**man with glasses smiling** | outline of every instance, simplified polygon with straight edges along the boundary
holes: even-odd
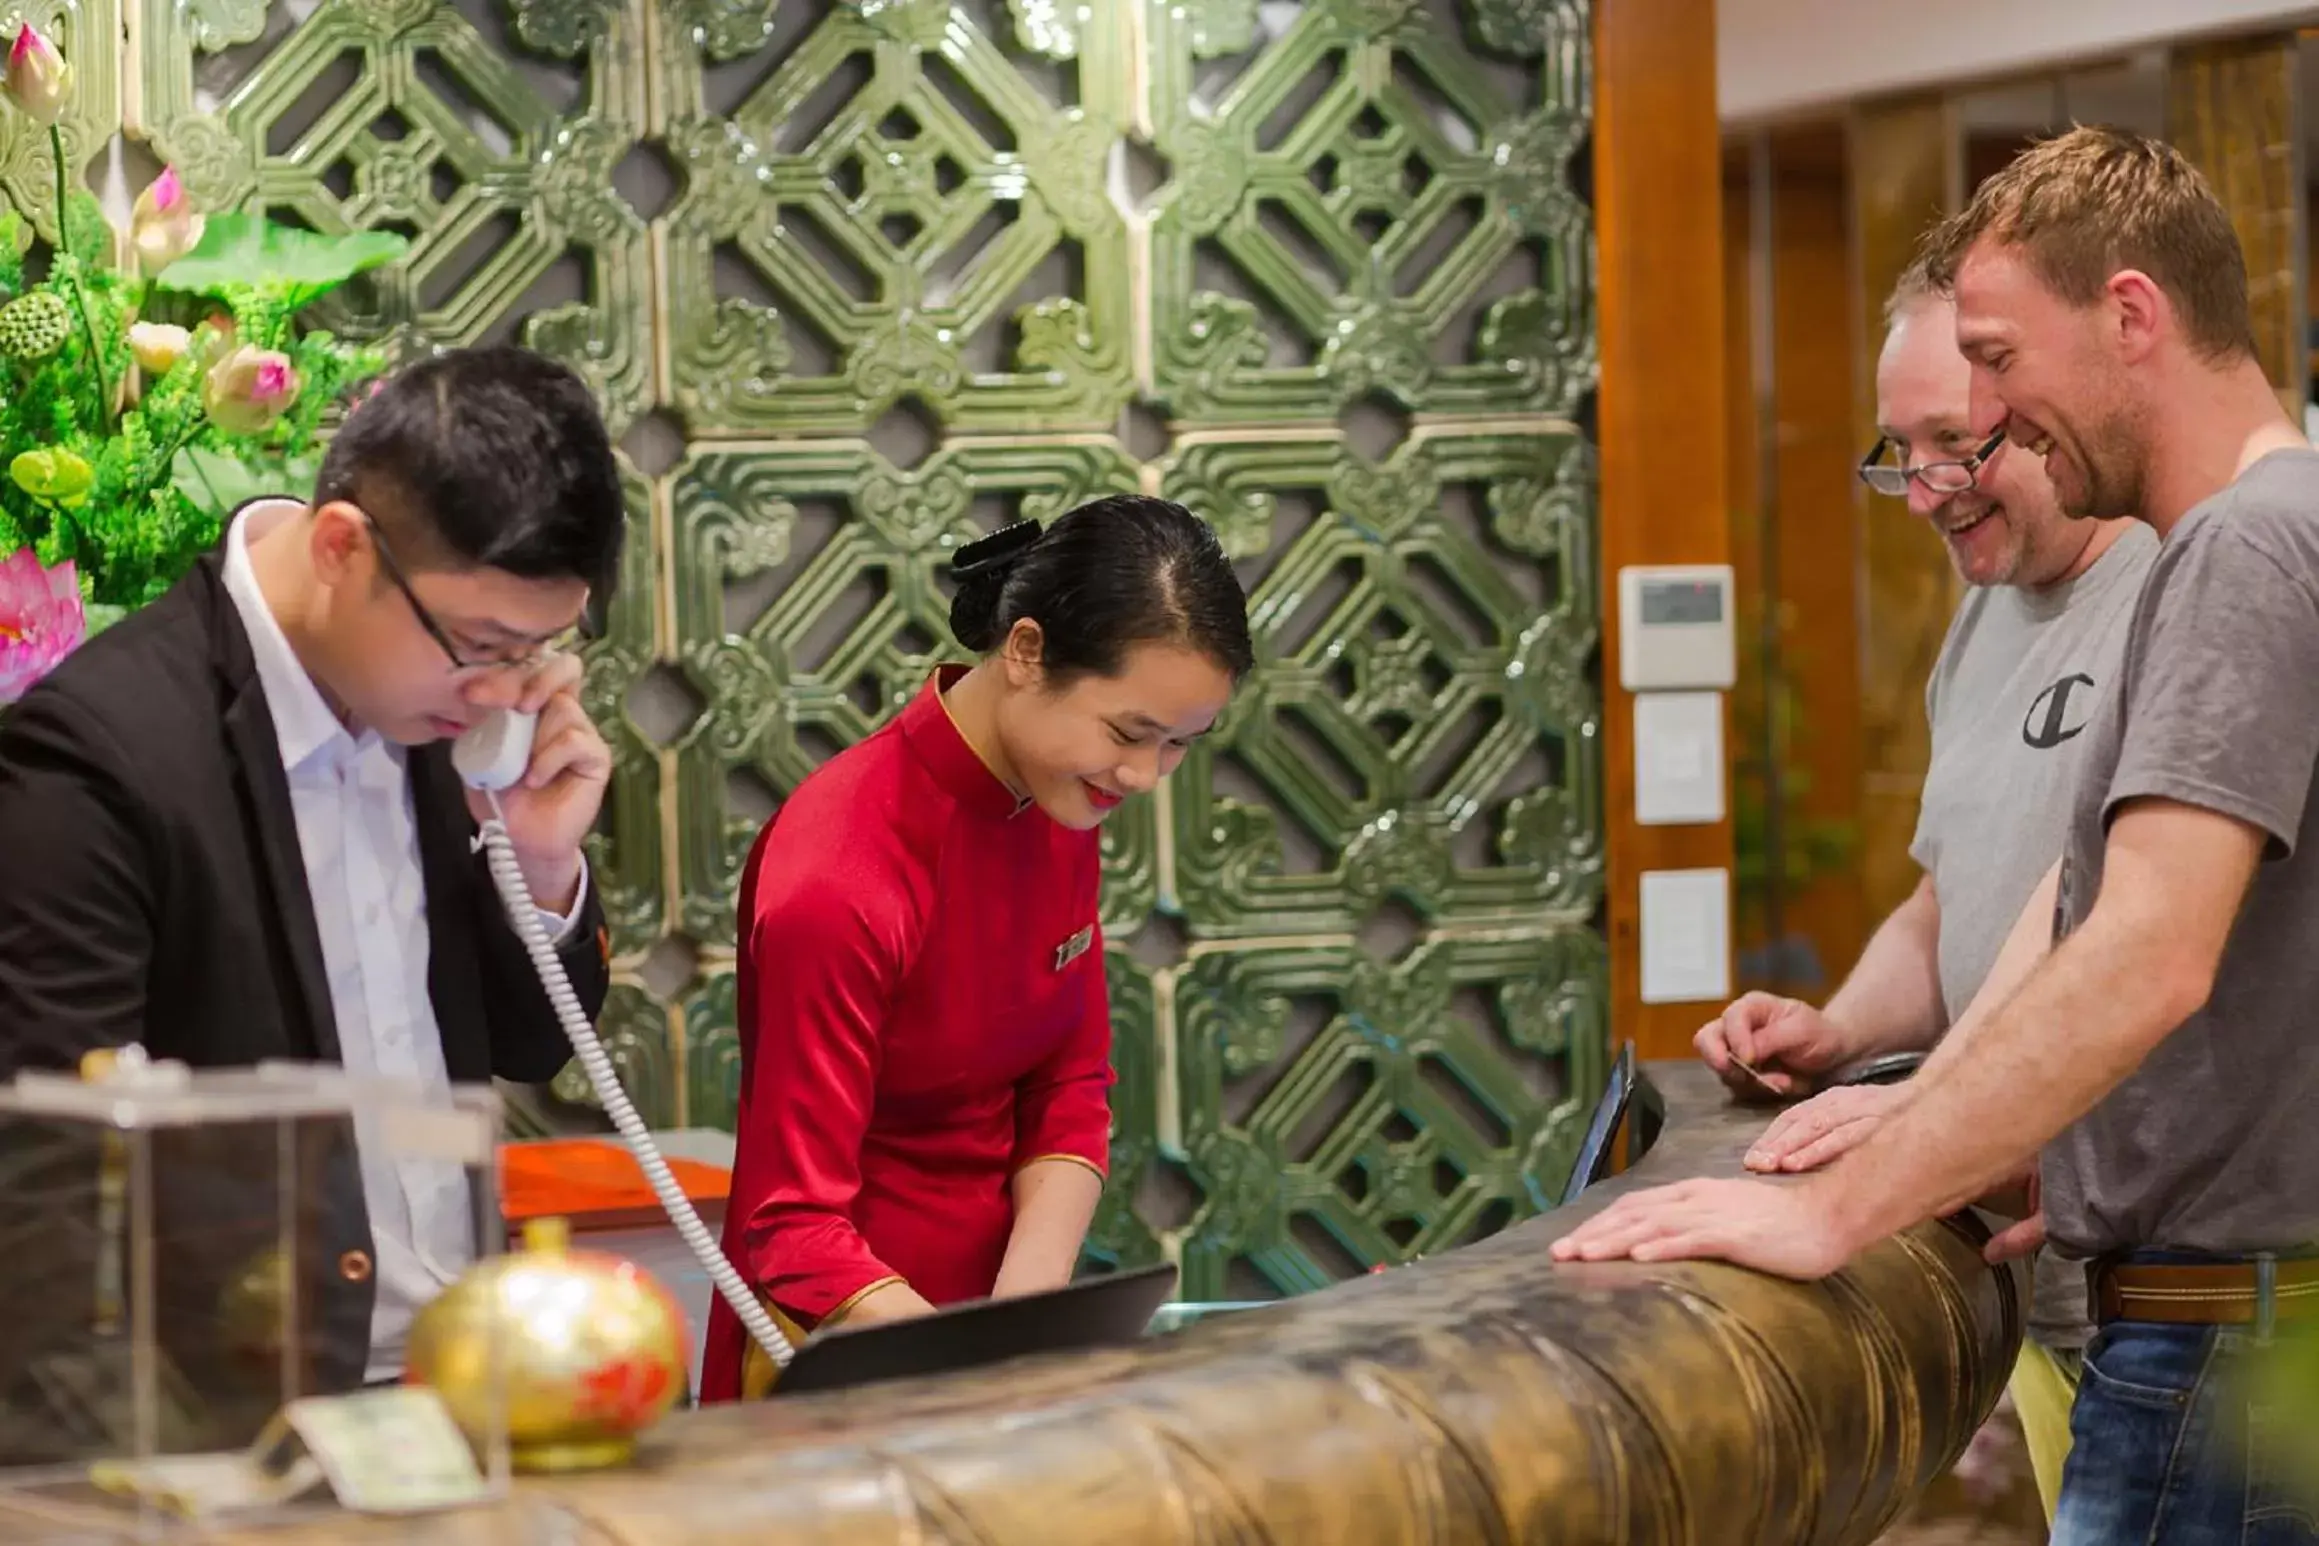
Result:
[[[601,1008],[609,969],[580,847],[604,796],[611,758],[579,704],[580,662],[558,647],[616,571],[626,517],[619,473],[594,400],[571,370],[520,348],[455,351],[410,365],[352,412],[329,445],[312,502],[261,500],[236,513],[223,542],[166,595],[81,647],[0,722],[0,1078],[30,1066],[71,1069],[89,1050],[139,1043],[149,1055],[209,1067],[318,1060],[443,1091],[453,1082],[550,1080],[570,1056],[565,1036],[474,846],[481,809],[451,768],[449,741],[488,711],[515,707],[540,714],[528,775],[501,797],[511,842],[584,1006]],[[411,1316],[474,1257],[473,1209],[457,1167],[394,1162],[359,1146],[340,1166],[312,1252],[328,1280],[314,1287],[324,1389],[396,1378]]]
[[[1887,1112],[1829,1169],[1784,1185],[1713,1179],[1627,1194],[1553,1245],[1559,1259],[1719,1259],[1808,1281],[1840,1270],[1870,1246],[1996,1192],[2027,1184],[2036,1210],[1984,1248],[1994,1258],[2038,1240],[2084,1265],[2096,1334],[2086,1345],[2054,1542],[2319,1546],[2308,1351],[2319,1311],[2319,1075],[2309,1029],[2319,967],[2319,455],[2278,401],[2259,348],[2244,253],[2230,213],[2188,157],[2165,143],[2111,127],[2081,126],[2027,148],[1928,239],[1930,272],[1953,293],[1978,424],[2005,423],[2010,444],[2042,459],[2064,509],[2081,518],[2136,517],[2161,536],[2113,684],[2088,729],[2050,904],[2034,898],[2007,939],[1989,983]]]
[[[2147,528],[2129,520],[2075,521],[2064,513],[2039,461],[1969,427],[1970,366],[1955,344],[1955,307],[1913,266],[1887,304],[1888,332],[1877,370],[1879,438],[1858,468],[1862,481],[1938,531],[1967,592],[1955,614],[1926,689],[1932,748],[1911,855],[1923,870],[1917,890],[1878,928],[1845,982],[1823,1008],[1761,992],[1741,997],[1696,1035],[1700,1056],[1743,1093],[1754,1083],[1735,1056],[1781,1092],[1798,1092],[1835,1070],[1882,1053],[1928,1050],[1981,989],[2015,920],[2060,851],[2086,722],[2115,674],[2136,597],[2159,544]],[[2022,1373],[2014,1387],[2048,1514],[2054,1506],[2068,1436],[2066,1391],[2077,1352],[2087,1338],[2082,1271],[2041,1255]],[[1764,1169],[1809,1167],[1823,1157],[1813,1145],[1847,1106],[1876,1104],[1882,1090],[1846,1090],[1795,1111],[1766,1136],[1749,1162]]]

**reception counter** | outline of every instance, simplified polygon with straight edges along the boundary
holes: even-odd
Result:
[[[675,1415],[650,1434],[636,1464],[614,1473],[520,1479],[509,1500],[458,1516],[328,1521],[222,1536],[237,1546],[477,1546],[552,1541],[573,1546],[870,1546],[874,1543],[1364,1546],[1476,1542],[1698,1546],[1867,1542],[1950,1465],[1994,1405],[2012,1368],[2020,1331],[2019,1276],[1981,1262],[1986,1231],[1973,1216],[1921,1226],[1866,1253],[1842,1274],[1812,1285],[1783,1282],[1717,1264],[1554,1266],[1544,1246],[1571,1222],[1627,1188],[1698,1175],[1732,1175],[1765,1113],[1731,1108],[1706,1072],[1688,1063],[1648,1069],[1666,1098],[1665,1130],[1634,1170],[1593,1187],[1578,1203],[1455,1252],[1262,1309],[1213,1317],[1128,1351],[1029,1360],[962,1375]],[[0,1498],[0,1540],[18,1535]]]

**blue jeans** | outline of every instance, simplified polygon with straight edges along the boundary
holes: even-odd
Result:
[[[2263,1352],[2252,1329],[2116,1321],[2102,1328],[2087,1347],[2071,1422],[2072,1442],[2051,1537],[2052,1546],[2319,1546],[2319,1487],[2310,1476],[2296,1476],[2291,1490],[2276,1461],[2268,1461],[2262,1428],[2268,1409],[2256,1404],[2242,1378]]]

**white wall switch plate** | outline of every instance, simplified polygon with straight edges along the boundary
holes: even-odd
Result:
[[[1724,1003],[1730,998],[1730,874],[1721,868],[1645,872],[1640,880],[1641,1000],[1645,1003]]]
[[[1719,822],[1726,813],[1722,694],[1710,691],[1637,694],[1634,700],[1635,820],[1642,825],[1701,824]]]

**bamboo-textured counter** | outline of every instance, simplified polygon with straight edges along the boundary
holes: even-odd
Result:
[[[1553,1266],[1543,1247],[1571,1221],[1627,1187],[1693,1175],[1731,1174],[1764,1113],[1732,1109],[1695,1064],[1650,1068],[1668,1100],[1666,1131],[1635,1171],[1588,1192],[1585,1202],[1452,1253],[1256,1312],[1220,1317],[1128,1352],[1034,1360],[967,1375],[682,1414],[657,1429],[635,1468],[589,1477],[522,1480],[509,1503],[455,1518],[326,1522],[226,1537],[237,1546],[519,1546],[730,1546],[1105,1542],[1107,1546],[1397,1546],[1403,1543],[1616,1542],[1653,1546],[1866,1542],[1952,1462],[1998,1398],[2018,1347],[2016,1277],[1982,1265],[1975,1222],[1929,1224],[1873,1249],[1833,1279],[1801,1286],[1714,1264]],[[0,1538],[17,1538],[0,1501]]]

